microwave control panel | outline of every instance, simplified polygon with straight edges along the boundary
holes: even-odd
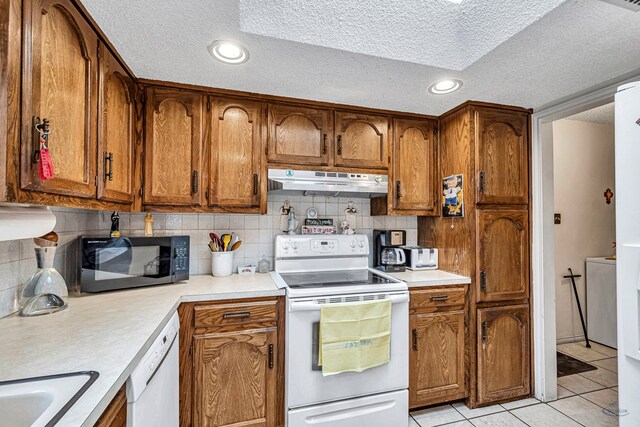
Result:
[[[174,262],[175,270],[174,270],[176,274],[187,273],[188,275],[189,267],[189,239],[175,238],[174,241]]]

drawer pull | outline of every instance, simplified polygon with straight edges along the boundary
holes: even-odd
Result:
[[[414,351],[418,351],[418,334],[417,329],[413,329],[412,332],[412,347]]]
[[[479,189],[480,193],[484,193],[486,188],[485,179],[486,179],[486,175],[485,171],[480,171],[479,176]]]
[[[337,154],[341,156],[342,154],[342,137],[343,136],[339,135],[337,137]]]
[[[232,312],[230,313],[226,313],[223,315],[223,319],[230,319],[245,318],[249,318],[250,316],[250,312]]]
[[[274,346],[273,344],[269,344],[268,351],[268,361],[269,369],[273,369],[274,365]]]
[[[481,271],[480,278],[480,287],[482,292],[486,293],[487,291],[487,274],[485,271]]]
[[[327,133],[323,134],[323,143],[322,154],[326,154],[327,152]]]
[[[449,295],[442,295],[440,296],[432,296],[430,297],[430,301],[435,302],[444,302],[448,300],[449,299]]]

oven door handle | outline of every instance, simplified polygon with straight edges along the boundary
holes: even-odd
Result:
[[[315,302],[311,301],[305,301],[303,302],[291,302],[289,305],[289,311],[319,311],[324,304],[319,304]],[[389,295],[386,299],[391,300],[392,304],[405,303],[409,301],[409,293],[404,293],[402,294],[395,294]]]

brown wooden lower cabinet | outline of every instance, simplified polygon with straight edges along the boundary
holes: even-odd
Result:
[[[477,309],[477,398],[476,402],[478,406],[510,400],[530,395],[530,335],[529,308],[528,304],[519,304],[499,307],[481,308]]]
[[[94,427],[126,427],[127,423],[127,400],[124,386],[116,395],[107,408],[96,423]]]
[[[466,293],[468,285],[456,285],[439,287],[415,288],[411,290],[410,315],[410,352],[409,399],[410,408],[414,408],[461,399],[468,396],[468,376],[465,363],[467,349],[465,324],[467,309]]]
[[[211,302],[182,304],[179,310],[181,320],[180,355],[180,426],[255,426],[272,427],[284,425],[284,328],[281,311],[285,307],[279,299],[263,299],[258,301],[239,300],[216,303]]]

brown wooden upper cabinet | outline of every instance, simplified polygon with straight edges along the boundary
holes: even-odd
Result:
[[[133,202],[134,196],[134,157],[136,142],[136,90],[135,83],[117,60],[101,42],[98,51],[100,67],[99,75],[98,114],[98,199],[127,203]]]
[[[144,186],[143,203],[149,205],[179,205],[184,206],[201,204],[201,166],[203,98],[201,93],[161,88],[147,87],[144,157]]]
[[[530,392],[530,346],[529,305],[517,305],[478,309],[477,316],[477,404],[482,405],[528,396]]]
[[[341,111],[336,111],[335,116],[336,133],[335,138],[335,166],[381,169],[387,169],[389,164],[388,146],[389,124],[389,117],[385,116]]]
[[[478,108],[474,110],[475,116],[476,146],[477,203],[486,204],[528,204],[528,160],[529,156],[528,117],[526,113],[498,110],[487,108]]]
[[[227,332],[193,336],[193,370],[194,392],[192,410],[192,426],[277,426],[276,398],[278,394],[276,365],[273,358],[277,351],[277,332],[275,327],[265,329]]]
[[[96,155],[97,81],[98,62],[97,53],[98,39],[94,32],[70,0],[25,0],[23,4],[24,10],[23,30],[22,121],[22,136],[20,179],[21,189],[86,198],[96,198]],[[49,124],[48,145],[56,177],[42,182],[38,176],[39,135],[34,126],[47,118]]]
[[[268,104],[269,126],[267,157],[269,162],[289,164],[294,165],[298,164],[307,165],[328,165],[332,162],[333,132],[333,114],[331,110],[279,104]]]
[[[394,119],[393,156],[393,165],[390,182],[393,211],[400,213],[405,212],[412,215],[432,215],[437,213],[437,197],[436,193],[438,185],[437,172],[437,123],[433,120]]]
[[[212,110],[212,135],[210,147],[210,164],[209,205],[232,210],[240,208],[247,212],[259,212],[262,204],[266,213],[266,195],[262,187],[263,181],[262,166],[264,162],[262,158],[263,148],[263,111],[267,111],[264,103],[242,99],[224,98],[211,98]]]
[[[528,215],[526,210],[497,210],[477,210],[477,231],[478,235],[476,293],[478,302],[503,301],[528,298],[529,294],[529,238]]]

